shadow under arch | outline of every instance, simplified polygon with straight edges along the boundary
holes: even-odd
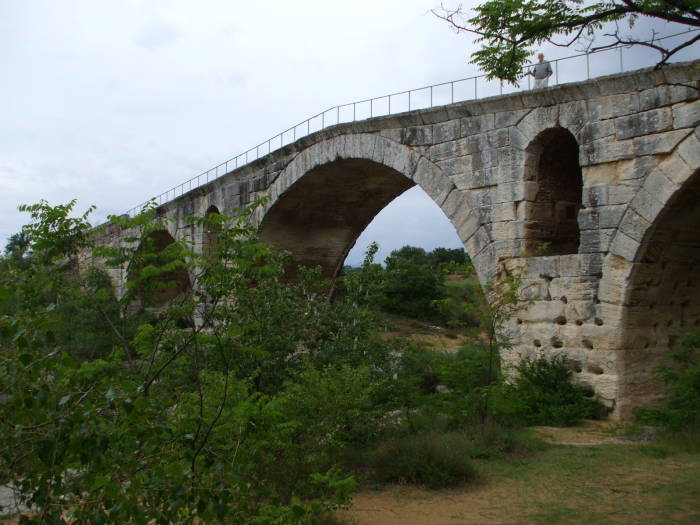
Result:
[[[162,274],[155,279],[155,288],[140,285],[136,290],[136,294],[146,307],[161,307],[174,299],[188,295],[192,293],[192,287],[186,267],[180,266]],[[131,280],[137,278],[146,266],[151,266],[159,267],[172,262],[173,258],[168,252],[168,247],[176,241],[166,230],[157,230],[150,233],[142,242],[138,249],[134,264],[130,270],[126,280]]]
[[[408,189],[414,186],[414,182],[392,168],[367,159],[345,159],[331,162],[311,169],[276,200],[263,218],[259,228],[260,238],[277,249],[289,251],[293,256],[295,264],[308,267],[321,266],[325,278],[336,277],[349,251],[360,234],[372,220],[388,203]]]
[[[622,418],[632,417],[634,407],[657,403],[663,399],[663,386],[654,375],[654,368],[663,362],[664,354],[676,345],[684,332],[700,327],[700,216],[700,169],[696,169],[679,190],[670,197],[647,231],[637,253],[627,281],[627,290],[623,302],[624,312],[623,325],[625,330],[619,361],[619,398],[623,404],[620,408]]]
[[[526,203],[526,226],[525,249],[534,253],[542,244],[547,244],[546,255],[561,255],[578,253],[580,234],[578,222],[578,212],[582,205],[582,192],[583,186],[582,171],[579,161],[579,145],[573,134],[564,127],[553,127],[540,132],[526,148],[525,180],[535,182],[536,190],[532,199]]]

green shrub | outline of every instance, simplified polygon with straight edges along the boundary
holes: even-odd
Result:
[[[512,382],[502,385],[497,391],[492,405],[496,416],[502,420],[517,424],[566,426],[574,424],[582,418],[599,419],[608,414],[608,409],[597,400],[592,397],[591,392],[570,382],[572,370],[565,356],[559,355],[550,359],[543,356],[535,358],[525,358],[515,367],[517,375]]]
[[[473,481],[477,478],[477,472],[469,456],[471,441],[468,435],[456,432],[448,433],[432,433],[403,436],[381,444],[369,454],[368,462],[377,480],[383,482],[410,483],[422,484],[432,489],[454,486]]]
[[[700,429],[700,331],[685,333],[678,347],[668,353],[671,363],[657,369],[656,374],[666,385],[666,401],[663,405],[637,409],[638,422],[663,426],[674,431],[693,428]]]

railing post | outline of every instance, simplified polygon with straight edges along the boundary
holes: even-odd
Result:
[[[408,110],[410,113],[411,109],[411,92],[409,89],[408,94]]]
[[[353,103],[353,123],[356,119],[356,103]]]
[[[503,82],[504,81],[500,80],[500,95],[504,94],[503,93]]]
[[[373,99],[370,99],[370,118],[374,117],[373,116]]]
[[[310,133],[310,119],[307,119],[307,135],[311,134]]]
[[[555,60],[555,72],[556,84],[559,85],[559,78],[558,65],[559,59]]]
[[[589,57],[590,55],[588,51],[586,51],[586,56],[587,74],[587,79],[590,79],[590,61]]]
[[[340,122],[339,118],[339,114],[340,106],[336,106],[337,110],[337,120],[336,124],[339,124]]]
[[[388,98],[388,114],[391,115],[391,95],[389,95]]]
[[[477,77],[474,77],[474,88],[475,94],[474,99],[476,99],[478,98],[477,93]]]
[[[623,66],[623,49],[621,45],[619,48],[619,56],[620,68],[620,72],[622,72],[624,71]]]
[[[433,105],[433,86],[430,86],[430,106],[432,109]]]
[[[321,129],[325,129],[325,111],[323,111],[321,117],[322,115],[322,125]]]
[[[454,82],[451,82],[451,103],[454,103]]]

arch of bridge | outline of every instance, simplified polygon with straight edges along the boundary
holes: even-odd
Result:
[[[374,216],[399,194],[415,185],[419,185],[441,209],[454,226],[469,255],[473,258],[478,273],[482,278],[490,273],[489,268],[479,266],[470,239],[480,231],[471,212],[474,205],[468,192],[460,192],[439,166],[413,148],[377,134],[358,133],[338,136],[320,141],[301,151],[276,178],[267,192],[270,198],[254,215],[262,237],[276,247],[287,249],[294,254],[304,252],[304,243],[315,236],[318,244],[308,247],[307,252],[317,251],[322,246],[327,255],[325,260],[315,259],[313,255],[299,255],[300,263],[321,263],[328,276],[334,276],[357,238]],[[328,235],[315,235],[314,230],[328,229]],[[334,214],[339,211],[339,216],[334,221]],[[340,241],[334,242],[333,235]]]

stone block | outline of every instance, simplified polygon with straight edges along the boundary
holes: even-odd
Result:
[[[586,207],[595,207],[608,205],[608,192],[609,184],[595,184],[593,185],[584,187],[582,193],[582,204]]]
[[[675,128],[683,128],[694,127],[700,124],[700,99],[690,102],[673,105],[673,123]]]
[[[540,323],[551,324],[551,326],[544,329],[548,331],[554,330],[556,326],[554,320],[558,317],[563,316],[565,312],[565,304],[559,300],[555,301],[535,300],[527,309],[519,313],[517,316],[525,322],[534,323]]]
[[[637,156],[664,154],[671,152],[678,144],[682,140],[690,133],[690,130],[683,129],[637,137],[633,139],[634,145],[634,151]]]
[[[604,138],[581,144],[580,148],[579,159],[581,166],[586,166],[590,165],[617,161],[625,159],[630,159],[635,156],[634,139],[619,141],[611,137]]]
[[[651,225],[649,222],[632,209],[628,209],[624,216],[619,228],[620,232],[621,232],[628,237],[640,243],[644,240],[645,235]]]
[[[522,118],[517,127],[531,142],[538,134],[547,129],[558,126],[559,112],[559,107],[555,105],[547,107],[538,107],[534,109]]]
[[[433,125],[433,142],[437,144],[438,143],[450,141],[454,140],[460,137],[460,121],[456,119],[445,122],[438,123]]]
[[[450,159],[456,157],[461,157],[466,155],[469,153],[467,141],[465,138],[451,141],[438,144],[429,148],[428,153],[428,157],[435,162]]]
[[[432,124],[441,123],[447,121],[449,117],[448,116],[447,110],[443,105],[442,107],[428,108],[424,109],[416,110],[420,116],[424,124]]]
[[[604,120],[631,114],[639,112],[639,99],[637,94],[622,93],[624,94],[617,94],[591,100],[588,105],[592,120]]]
[[[479,170],[491,168],[497,164],[497,158],[495,154],[494,150],[488,148],[484,149],[476,150],[470,146],[470,150],[473,152],[471,156],[472,160],[472,170]]]
[[[619,230],[613,239],[613,241],[610,245],[610,253],[617,255],[629,261],[633,261],[637,255],[640,243]]]
[[[590,121],[584,124],[577,133],[574,134],[579,144],[587,143],[592,141],[601,139],[607,137],[612,137],[615,133],[614,120],[605,120],[603,121]]]
[[[586,101],[575,101],[560,105],[559,118],[559,124],[570,131],[575,137],[582,127],[591,120]]]
[[[423,125],[421,126],[415,126],[402,129],[401,143],[409,145],[430,145],[434,144],[433,137],[433,127],[429,125]]]
[[[589,253],[604,252],[608,250],[616,229],[603,229],[595,228],[597,229],[583,230],[580,233],[579,253]]]
[[[474,254],[474,258],[485,249],[491,242],[491,238],[486,231],[484,227],[479,227],[464,243],[469,255]]]
[[[457,188],[456,188],[451,191],[441,207],[442,210],[449,219],[453,218],[459,209],[464,207],[469,208],[469,205],[466,194]]]
[[[657,166],[662,174],[676,185],[681,187],[694,171],[683,159],[681,155],[677,154],[675,155],[671,155]]]
[[[495,124],[495,117],[493,113],[486,114],[460,119],[460,133],[461,137],[467,137],[488,131],[494,128]]]
[[[673,125],[672,113],[670,108],[665,107],[618,118],[614,120],[615,126],[615,132],[617,139],[626,139],[666,131],[671,129]]]
[[[438,206],[441,206],[449,194],[455,187],[449,178],[443,175],[442,170],[423,157],[419,162],[412,179],[429,195]]]
[[[495,194],[494,203],[511,202],[521,201],[523,200],[534,201],[538,190],[538,184],[533,181],[526,181],[522,182],[504,183],[497,186]]]
[[[392,128],[390,129],[383,129],[379,131],[379,135],[383,137],[387,138],[393,141],[400,143],[402,142],[403,132],[403,128]]]
[[[607,188],[607,203],[613,205],[630,203],[640,186],[639,182],[621,182],[617,184],[610,184]]]
[[[516,207],[515,203],[496,203],[492,208],[492,216],[494,221],[512,221],[517,219],[516,212]]]
[[[678,147],[678,154],[689,167],[696,169],[700,167],[700,140],[695,133],[689,135],[686,139],[682,141]]]
[[[608,228],[613,228],[617,227],[625,211],[626,205],[615,205],[601,206],[594,208],[585,208],[580,210],[578,216],[579,225],[581,229]]]
[[[452,224],[455,224],[458,235],[461,241],[464,243],[473,236],[479,227],[479,223],[477,215],[473,210],[469,210],[464,216],[461,221],[454,220]]]
[[[454,157],[441,161],[435,163],[441,169],[443,173],[449,177],[461,176],[466,172],[471,172],[472,166],[472,156],[468,156],[464,157]]]
[[[487,132],[488,141],[490,148],[502,148],[510,145],[510,134],[508,129],[498,129]]]
[[[497,184],[496,177],[497,171],[493,168],[487,168],[476,171],[471,171],[472,165],[465,165],[465,168],[462,174],[452,177],[455,185],[461,189],[473,189],[493,187]],[[464,157],[465,161],[470,159],[470,157]]]
[[[690,86],[681,86],[661,85],[648,89],[644,90],[639,93],[640,111],[644,111],[650,109],[673,104],[685,101],[691,100],[697,96],[697,92]]]
[[[495,113],[495,128],[505,128],[516,125],[530,110],[528,109],[519,109],[521,110],[504,111]]]
[[[654,223],[653,222],[663,207],[663,203],[645,189],[641,188],[633,200],[630,204],[630,208],[643,218],[650,223]]]
[[[524,135],[522,131],[518,127],[515,126],[508,128],[509,136],[510,134],[509,140],[512,147],[522,150],[526,149],[530,142],[530,139]]]

